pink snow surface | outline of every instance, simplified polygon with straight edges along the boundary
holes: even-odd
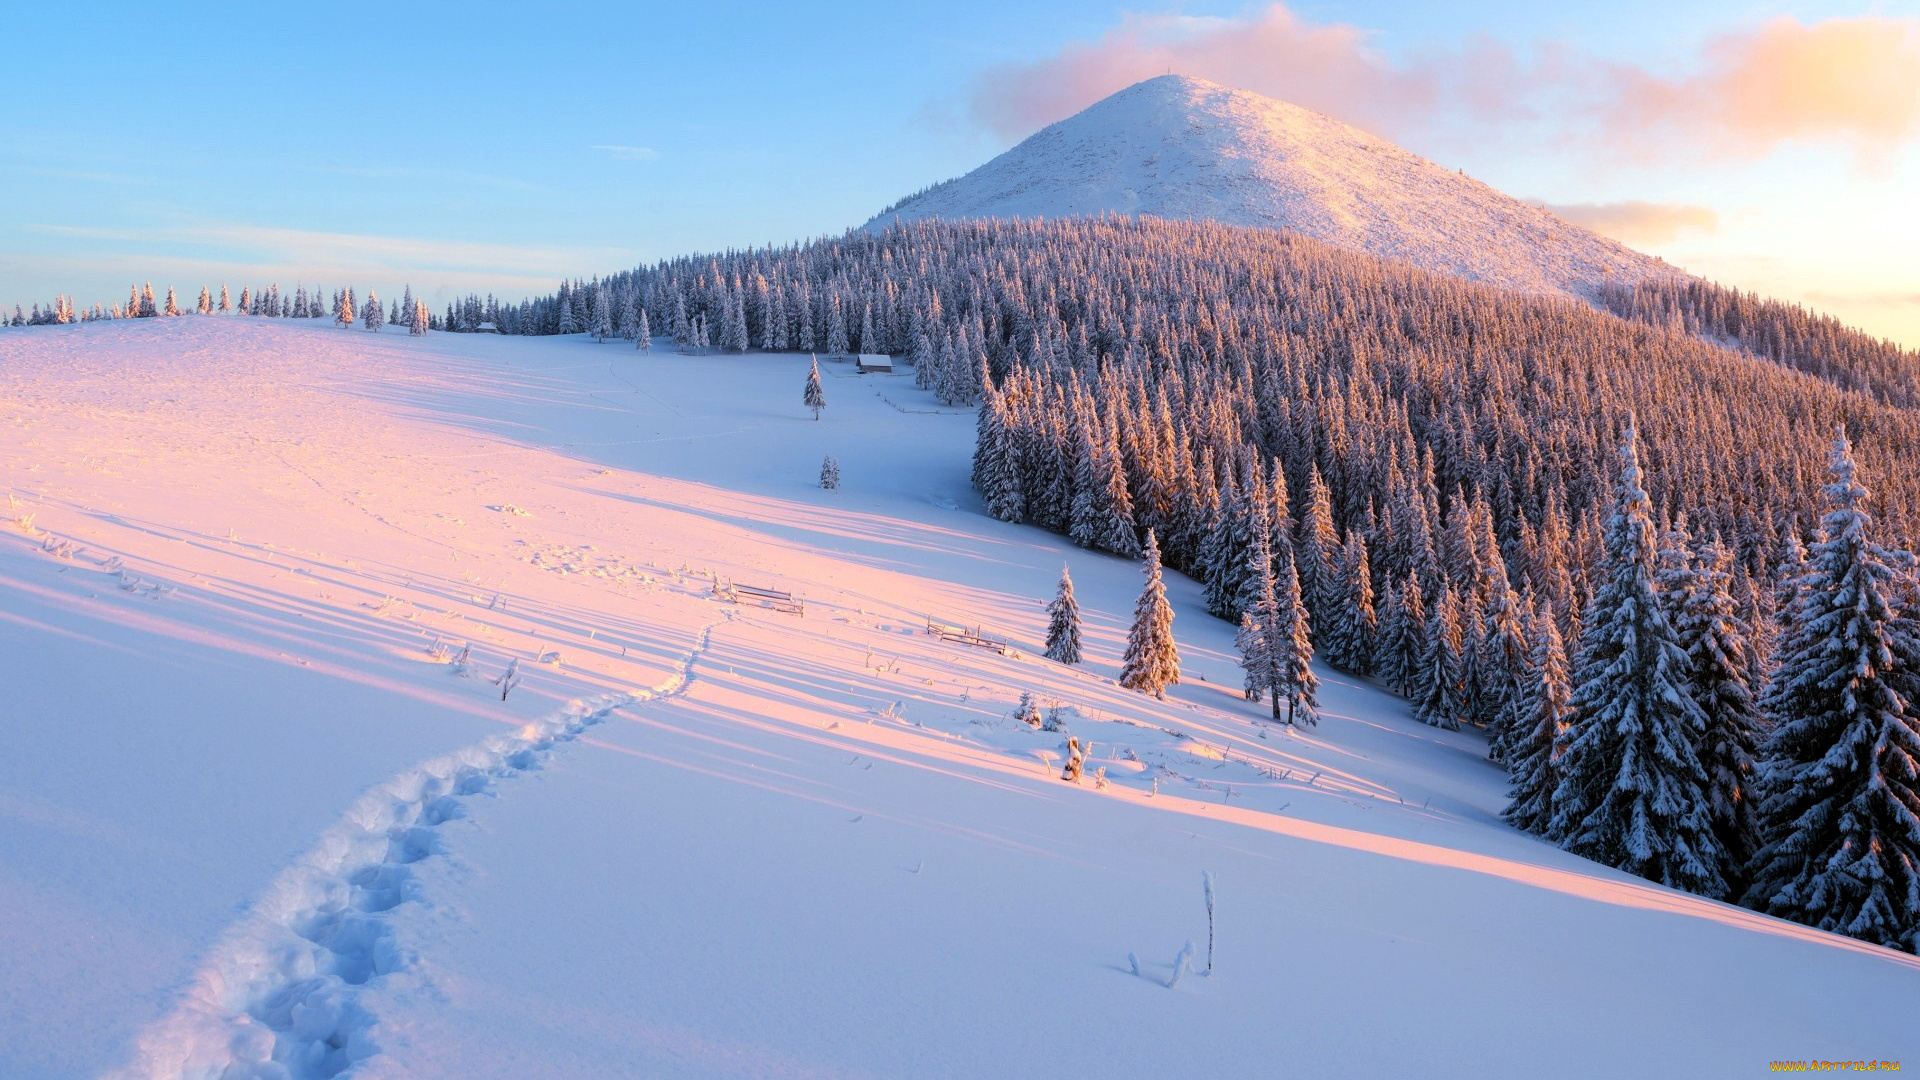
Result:
[[[823,361],[828,408],[817,424],[801,402],[806,355],[642,356],[616,340],[380,335],[271,320],[187,317],[0,332],[0,633],[6,724],[0,791],[0,1077],[47,1077],[994,1077],[1759,1075],[1772,1059],[1919,1059],[1920,965],[1911,958],[1670,891],[1579,860],[1500,824],[1504,780],[1477,737],[1414,724],[1401,701],[1324,670],[1324,722],[1298,733],[1272,727],[1240,696],[1229,627],[1204,615],[1195,583],[1168,575],[1185,680],[1161,702],[1117,689],[1118,654],[1139,568],[985,516],[966,484],[974,419],[891,377]],[[1043,607],[1065,561],[1087,616],[1088,664],[1073,670],[1042,659]],[[1065,738],[1011,719],[1021,691],[1061,707],[1067,730],[1091,746],[1086,783],[1058,780]],[[1208,964],[1202,872],[1218,882],[1212,971],[1167,985],[1184,942]],[[715,597],[716,579],[797,593],[805,616]],[[928,618],[1009,639],[1014,655],[972,650],[925,634]],[[815,486],[825,453],[844,465],[840,491]],[[514,661],[522,681],[503,702],[497,680]]]

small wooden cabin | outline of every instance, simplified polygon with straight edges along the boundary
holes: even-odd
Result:
[[[892,356],[884,354],[869,354],[861,353],[856,358],[858,373],[892,373],[893,369]]]

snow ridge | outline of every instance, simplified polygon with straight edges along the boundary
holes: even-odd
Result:
[[[1524,292],[1568,294],[1590,299],[1600,283],[1680,276],[1679,270],[1358,129],[1296,105],[1184,76],[1170,74],[1136,84],[1038,132],[967,175],[932,186],[876,216],[866,228],[926,218],[1054,218],[1114,213],[1284,229],[1341,247]]]
[[[676,698],[691,690],[694,665],[710,646],[713,630],[731,615],[705,625],[696,644],[668,678],[654,688],[575,701],[511,735],[499,735],[412,768],[369,791],[312,848],[270,885],[262,899],[223,937],[173,1013],[140,1036],[135,1063],[115,1080],[321,1080],[343,1074],[377,1053],[374,1016],[359,1001],[369,982],[409,967],[412,959],[396,941],[389,912],[419,895],[415,866],[442,852],[438,827],[466,815],[466,799],[489,791],[496,782],[538,768],[559,744],[572,740],[622,706]]]

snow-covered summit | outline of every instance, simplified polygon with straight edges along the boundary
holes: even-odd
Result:
[[[1339,121],[1295,105],[1186,76],[1169,75],[1140,82],[1042,130],[975,170],[908,198],[868,223],[876,228],[896,219],[1050,217],[1119,213],[1286,229],[1330,243],[1507,288],[1588,296],[1599,282],[1678,274],[1674,268]]]

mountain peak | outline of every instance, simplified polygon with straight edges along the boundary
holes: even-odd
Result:
[[[1590,296],[1601,282],[1676,275],[1675,269],[1340,121],[1303,107],[1186,75],[1168,74],[1133,84],[1040,131],[972,172],[911,196],[869,222],[869,227],[922,218],[1048,218],[1120,213],[1288,230],[1332,244],[1520,291]]]

